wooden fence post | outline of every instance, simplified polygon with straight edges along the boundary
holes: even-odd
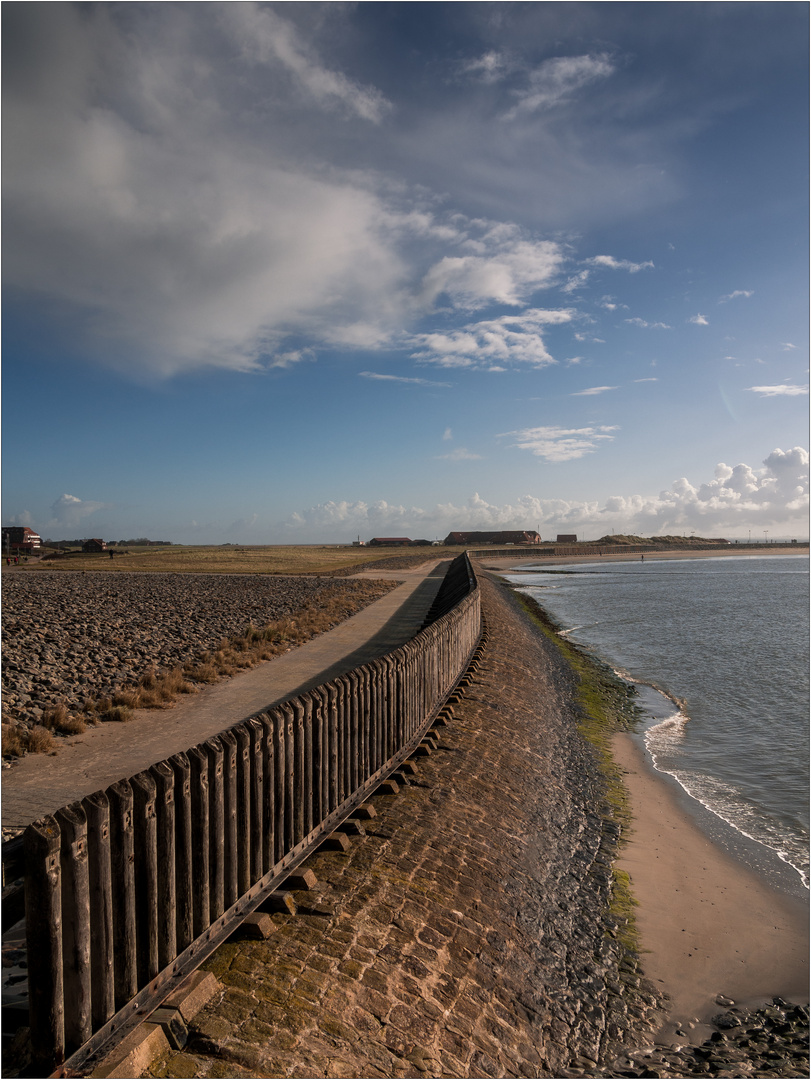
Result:
[[[136,935],[138,982],[139,989],[155,978],[159,970],[158,945],[158,896],[156,786],[155,779],[147,772],[140,772],[131,779],[134,800],[133,811],[135,855]]]
[[[157,884],[157,922],[159,971],[168,966],[177,955],[176,921],[177,917],[176,862],[175,784],[173,770],[166,760],[153,765],[149,771],[156,785]]]
[[[237,743],[233,732],[229,730],[220,733],[218,737],[223,747],[224,832],[224,905],[226,910],[233,906],[239,896],[237,813]]]
[[[249,834],[250,856],[250,884],[254,885],[263,875],[263,827],[264,775],[263,746],[263,727],[257,720],[252,718],[246,722],[250,743],[250,829]]]
[[[87,821],[89,888],[91,939],[91,1030],[96,1031],[112,1017],[115,1011],[114,988],[114,957],[111,866],[110,810],[108,798],[103,791],[98,791],[82,799]]]
[[[216,736],[206,740],[202,747],[208,758],[209,804],[209,918],[212,923],[222,915],[225,909],[225,861],[224,857],[225,833],[224,764],[224,751],[220,741]]]
[[[302,709],[301,726],[303,743],[302,754],[303,825],[302,837],[309,835],[313,828],[314,808],[314,797],[313,702],[312,696],[305,692],[296,699]]]
[[[111,853],[111,866],[113,905],[114,973],[115,1007],[120,1011],[138,991],[136,935],[133,808],[134,796],[129,780],[120,780],[106,789],[110,807]]]
[[[295,845],[294,771],[295,767],[294,739],[293,726],[293,711],[289,703],[283,703],[280,708],[283,720],[285,755],[285,778],[284,789],[285,811],[285,852],[291,851]]]
[[[201,936],[210,924],[210,858],[208,756],[198,745],[187,750],[191,773],[192,830],[192,900],[193,934],[195,938]]]
[[[60,830],[55,818],[49,816],[36,821],[26,829],[24,834],[26,931],[29,986],[29,1019],[34,1068],[44,1077],[64,1061],[65,1053],[60,849]]]
[[[176,862],[175,870],[176,880],[176,938],[178,954],[186,950],[193,941],[192,845],[192,820],[191,769],[189,759],[185,753],[179,753],[169,759],[175,778],[175,840]]]
[[[230,729],[236,740],[237,746],[236,758],[237,764],[237,841],[238,895],[241,896],[250,889],[250,812],[251,808],[250,793],[250,739],[244,724],[239,724]]]
[[[285,718],[280,709],[275,709],[271,717],[273,725],[273,744],[275,768],[275,775],[274,808],[275,812],[274,825],[275,848],[274,863],[280,863],[285,853],[285,791],[286,769],[285,742],[284,734]]]
[[[269,873],[275,864],[275,769],[273,723],[267,713],[261,713],[256,718],[261,728],[262,763],[263,773],[263,794],[261,810],[262,826],[262,862],[264,875]]]
[[[304,708],[300,697],[289,702],[293,712],[293,803],[294,809],[293,845],[297,845],[305,838],[305,746],[304,723]]]

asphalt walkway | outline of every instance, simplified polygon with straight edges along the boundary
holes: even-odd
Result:
[[[130,722],[102,724],[61,743],[55,756],[29,755],[2,772],[2,828],[16,830],[57,809],[207,739],[243,719],[391,651],[412,638],[419,631],[450,562],[433,560],[415,568],[393,571],[370,571],[356,576],[403,581],[401,585],[338,626],[286,654],[184,698],[168,710],[138,709]]]

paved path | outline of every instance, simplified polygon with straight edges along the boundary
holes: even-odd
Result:
[[[370,571],[356,576],[403,581],[400,586],[338,626],[286,654],[180,700],[169,710],[141,709],[125,724],[105,723],[61,744],[56,756],[29,755],[2,772],[3,829],[20,829],[39,817],[186,749],[251,715],[384,654],[406,642],[418,632],[436,594],[450,560],[432,561],[415,568],[396,571]]]

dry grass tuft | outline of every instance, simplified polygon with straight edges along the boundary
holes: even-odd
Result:
[[[2,724],[2,755],[4,758],[9,757],[17,757],[22,756],[26,749],[26,741],[23,737],[23,734],[19,728],[10,724]]]
[[[27,732],[27,744],[25,748],[31,753],[47,753],[53,749],[53,737],[50,731],[40,725],[36,725]]]

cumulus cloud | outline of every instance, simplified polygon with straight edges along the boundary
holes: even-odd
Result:
[[[654,268],[654,263],[649,261],[638,263],[623,259],[619,260],[609,255],[598,255],[586,260],[587,263],[593,266],[607,268],[615,270],[625,270],[632,274],[648,268]]]
[[[112,504],[90,500],[84,500],[71,494],[65,493],[53,502],[51,506],[52,518],[46,525],[49,530],[57,527],[68,528],[75,528],[85,519],[101,510],[109,509]]]
[[[601,502],[546,499],[527,494],[505,504],[491,503],[476,493],[462,503],[439,503],[429,508],[411,507],[385,502],[327,502],[299,512],[287,522],[288,533],[305,532],[332,541],[338,536],[388,534],[445,536],[452,529],[538,528],[546,538],[560,531],[577,532],[581,537],[596,538],[612,531],[644,535],[690,534],[745,537],[750,529],[761,528],[800,538],[808,535],[809,455],[802,447],[788,450],[775,449],[763,462],[761,467],[717,465],[712,479],[695,485],[683,476],[657,495],[614,495]]]
[[[605,426],[570,429],[551,426],[542,426],[505,433],[498,437],[512,437],[516,440],[512,445],[550,462],[560,462],[577,459],[593,451],[604,441],[612,441],[614,437],[611,433],[619,429],[615,426]]]
[[[429,270],[422,281],[421,298],[428,305],[432,304],[442,295],[449,297],[458,308],[475,310],[495,301],[509,306],[518,306],[534,291],[551,283],[564,259],[563,248],[555,241],[530,241],[522,238],[518,229],[508,227],[490,230],[483,238],[470,237],[461,245],[469,253],[444,257]]]
[[[461,328],[443,333],[429,333],[414,335],[410,341],[415,348],[412,356],[420,362],[437,364],[444,367],[486,368],[503,370],[501,364],[528,364],[534,367],[541,367],[558,362],[548,352],[541,333],[545,326],[569,323],[577,314],[571,309],[530,309],[521,313],[468,324]]]
[[[566,57],[555,57],[545,61],[529,73],[529,86],[515,91],[518,101],[507,115],[510,120],[526,114],[548,110],[566,103],[578,92],[590,84],[614,74],[615,66],[607,53]]]
[[[598,386],[596,387],[591,387],[571,394],[570,396],[592,396],[601,394],[605,392],[618,389],[618,386]]]
[[[709,320],[702,314],[696,314],[688,319],[689,322],[696,325],[700,325],[704,326],[709,325]]]
[[[461,73],[481,82],[489,84],[499,81],[513,66],[512,60],[504,53],[497,50],[489,50],[479,57],[460,62],[459,69]]]

